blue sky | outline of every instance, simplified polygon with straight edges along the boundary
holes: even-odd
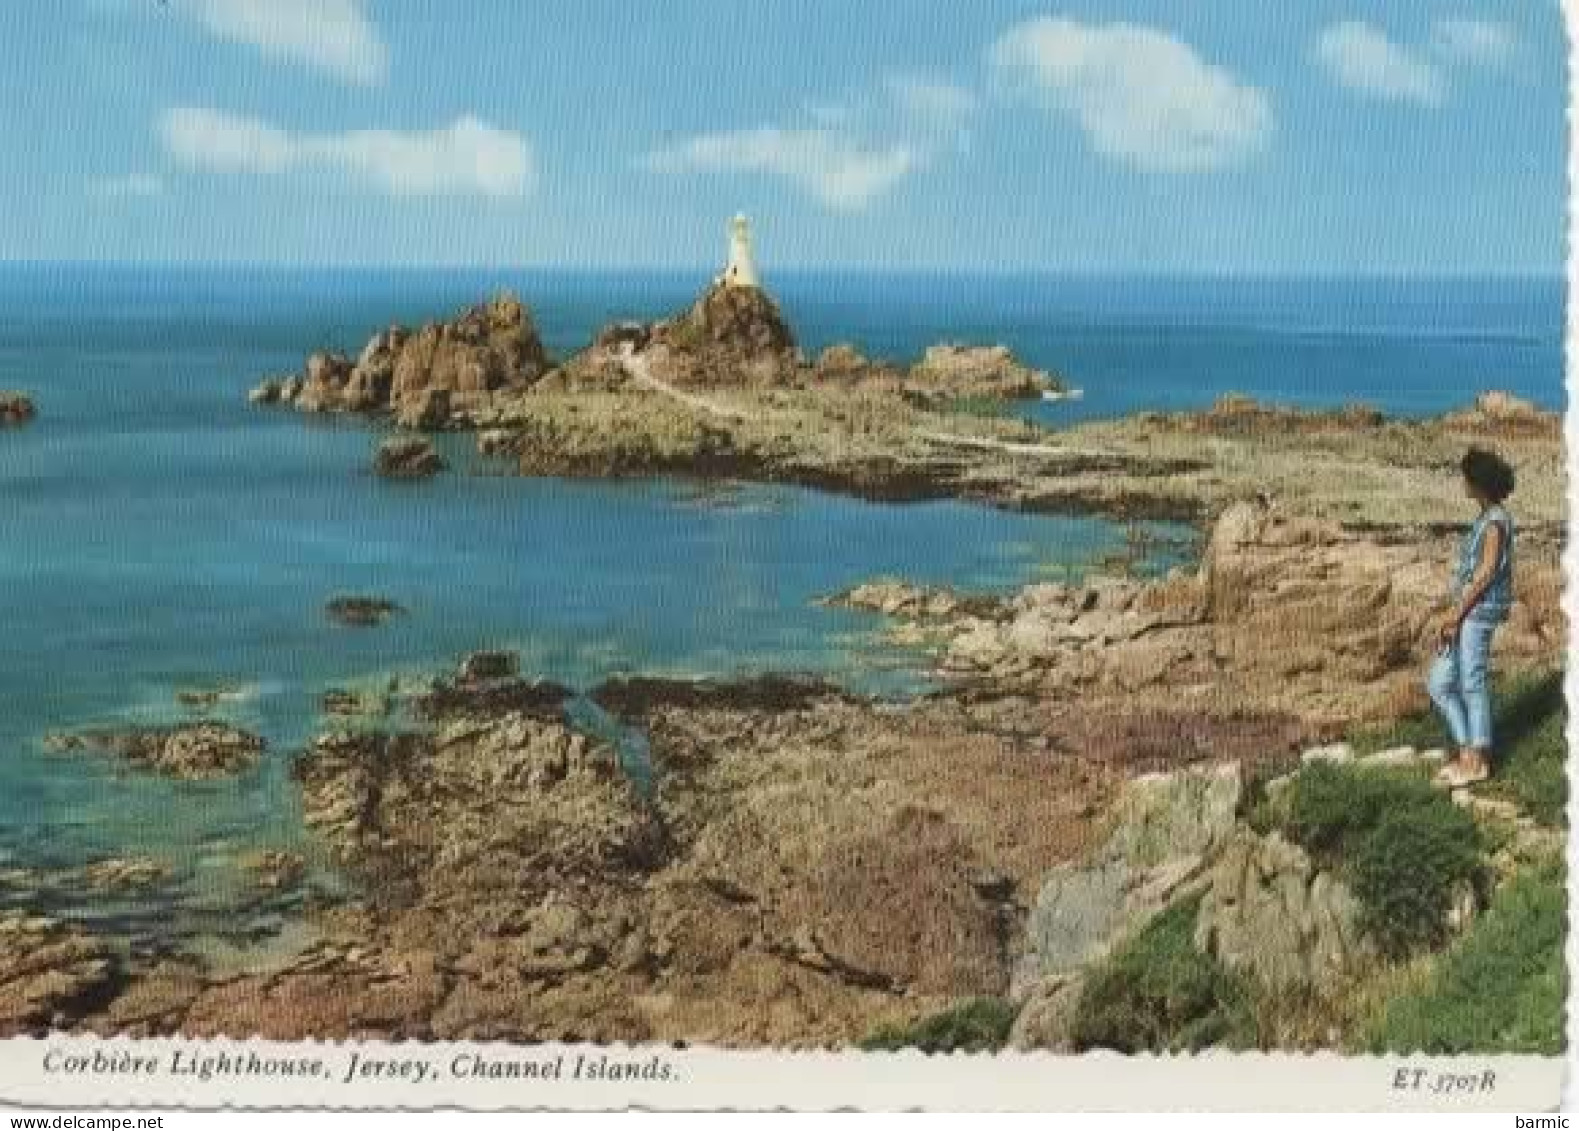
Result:
[[[1565,259],[1565,40],[1557,3],[1461,0],[1149,0],[1063,2],[1019,0],[672,0],[640,4],[622,0],[70,0],[0,5],[0,112],[8,142],[0,170],[0,259],[215,262],[696,266],[722,255],[724,220],[739,209],[752,214],[764,265],[1242,273],[1556,273]]]

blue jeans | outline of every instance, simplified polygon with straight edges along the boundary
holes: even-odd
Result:
[[[1492,717],[1488,677],[1491,643],[1498,622],[1471,618],[1465,620],[1452,646],[1445,652],[1439,654],[1431,666],[1427,684],[1429,694],[1443,718],[1456,746],[1489,750],[1492,740]]]

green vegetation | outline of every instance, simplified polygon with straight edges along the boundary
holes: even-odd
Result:
[[[1518,673],[1495,680],[1493,689],[1494,731],[1498,754],[1494,780],[1480,790],[1513,800],[1538,821],[1549,826],[1562,826],[1567,798],[1565,725],[1566,719],[1562,670]],[[1425,711],[1385,727],[1357,733],[1352,741],[1358,751],[1367,752],[1405,744],[1425,748],[1449,745],[1448,736],[1434,711]]]
[[[904,1026],[882,1026],[859,1043],[865,1051],[890,1051],[913,1048],[930,1053],[997,1051],[1006,1043],[1018,1011],[1011,1003],[998,998],[975,998],[945,1011]]]
[[[1564,1005],[1566,994],[1563,948],[1567,918],[1563,868],[1558,861],[1519,875],[1500,889],[1488,909],[1467,933],[1442,955],[1423,986],[1389,1001],[1363,1038],[1369,1052],[1484,1053],[1498,1052],[1557,1054],[1564,1049]]]
[[[1483,790],[1512,799],[1537,821],[1549,826],[1563,827],[1567,800],[1565,710],[1562,670],[1524,675],[1505,681],[1496,691],[1494,733],[1500,752],[1495,779]]]
[[[981,396],[962,396],[949,399],[942,404],[942,411],[947,414],[954,414],[985,418],[999,418],[1007,415],[1005,402],[996,398]]]
[[[1325,866],[1334,868],[1350,886],[1362,907],[1361,925],[1374,936],[1384,953],[1397,958],[1441,943],[1446,935],[1446,913],[1461,890],[1477,890],[1482,882],[1484,840],[1474,819],[1416,772],[1317,764],[1302,771],[1273,809],[1284,832]]]
[[[1255,1044],[1251,989],[1246,981],[1197,949],[1193,939],[1199,898],[1171,906],[1087,977],[1077,1004],[1070,1035],[1077,1049],[1104,1047],[1127,1052],[1196,1050],[1213,1045],[1247,1048]]]

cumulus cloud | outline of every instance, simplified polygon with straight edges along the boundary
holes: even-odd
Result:
[[[215,172],[274,175],[311,167],[355,178],[394,196],[480,195],[494,197],[525,196],[536,184],[533,151],[520,134],[494,127],[467,114],[444,128],[427,131],[358,130],[335,133],[301,133],[288,131],[261,120],[205,108],[178,108],[167,111],[160,122],[161,138],[168,153],[185,168]]]
[[[1463,18],[1444,18],[1436,22],[1433,31],[1433,46],[1438,53],[1449,59],[1480,64],[1500,64],[1511,57],[1516,47],[1517,39],[1513,29],[1506,24],[1494,21]]]
[[[1328,27],[1316,38],[1315,57],[1339,84],[1357,92],[1386,100],[1409,102],[1428,107],[1441,106],[1445,97],[1445,79],[1439,67],[1422,53],[1394,42],[1383,31],[1361,20],[1346,20]]]
[[[328,73],[345,82],[361,85],[376,85],[384,82],[388,72],[388,51],[377,30],[365,12],[362,0],[178,0],[179,5],[211,34],[224,40],[250,46],[271,57],[305,63]]]
[[[753,173],[773,175],[789,181],[829,208],[840,211],[859,211],[892,188],[917,165],[918,154],[905,144],[869,145],[836,128],[787,129],[767,127],[700,134],[675,145],[647,153],[640,162],[645,168],[662,173]]]
[[[1038,17],[1013,26],[990,47],[989,62],[995,76],[1009,91],[1030,97],[1075,122],[1098,152],[1151,172],[1182,172],[1206,170],[1240,160],[1265,147],[1275,122],[1267,95],[1223,67],[1207,62],[1189,45],[1158,30],[1122,23],[1097,26],[1057,17]]]

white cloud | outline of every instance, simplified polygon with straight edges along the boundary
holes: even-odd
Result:
[[[162,195],[165,188],[163,179],[157,175],[149,173],[130,173],[121,175],[98,177],[89,181],[89,190],[95,196],[114,199],[137,198],[148,198]]]
[[[1395,43],[1382,31],[1363,21],[1347,20],[1330,26],[1321,33],[1316,42],[1315,53],[1318,60],[1340,84],[1354,91],[1386,100],[1410,102],[1427,107],[1441,106],[1445,99],[1445,79],[1439,67],[1421,53]]]
[[[839,211],[859,211],[892,188],[918,164],[918,154],[903,143],[871,147],[838,130],[827,128],[791,129],[764,127],[704,134],[646,155],[640,163],[650,170],[667,173],[749,172],[774,175],[787,179],[826,206]]]
[[[306,63],[349,83],[374,86],[383,82],[388,74],[388,49],[365,12],[362,0],[179,0],[180,6],[199,21],[206,30],[220,39],[252,46],[267,56]]]
[[[973,113],[979,101],[972,91],[946,81],[905,74],[892,74],[887,76],[884,83],[889,95],[900,108],[910,114],[934,124],[947,127],[956,126]]]
[[[443,128],[430,131],[357,130],[338,133],[293,133],[257,119],[204,108],[177,108],[165,112],[159,127],[166,150],[184,167],[215,172],[277,174],[305,168],[318,168],[361,179],[394,196],[477,195],[496,197],[524,196],[533,188],[536,179],[533,154],[525,139],[512,131],[499,129],[468,115]]]
[[[1493,21],[1462,18],[1444,18],[1436,22],[1433,31],[1433,48],[1441,55],[1452,60],[1484,64],[1499,64],[1511,58],[1517,44],[1517,38],[1512,28],[1507,24]]]
[[[1206,62],[1189,45],[1153,29],[1123,23],[1095,26],[1055,17],[1040,17],[1013,26],[992,45],[989,57],[995,76],[1012,90],[1029,95],[1076,122],[1098,152],[1154,172],[1184,172],[1211,169],[1246,157],[1264,147],[1274,127],[1273,111],[1265,94],[1223,67]]]

